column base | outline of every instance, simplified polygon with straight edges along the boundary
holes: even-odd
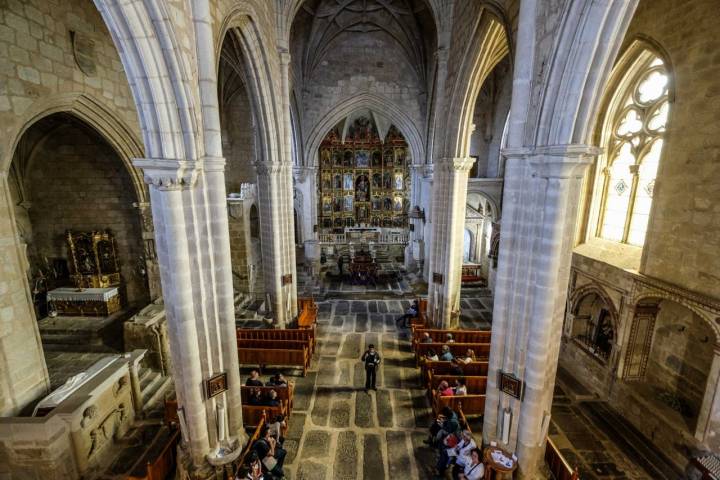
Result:
[[[242,450],[239,446],[232,452],[237,452],[232,459],[220,464],[212,465],[210,458],[218,452],[214,452],[206,457],[208,463],[198,466],[193,464],[190,454],[179,444],[177,450],[176,473],[175,478],[185,480],[223,480],[234,477],[235,466],[232,462],[238,458]]]

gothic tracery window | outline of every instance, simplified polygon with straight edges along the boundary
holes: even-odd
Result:
[[[646,51],[635,63],[617,89],[610,104],[610,109],[602,136],[606,152],[606,166],[602,172],[603,178],[602,199],[597,236],[609,240],[643,247],[653,197],[655,180],[661,155],[669,112],[668,87],[668,72],[662,60]]]

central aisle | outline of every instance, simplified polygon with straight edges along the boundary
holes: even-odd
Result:
[[[432,465],[436,455],[422,443],[432,416],[423,390],[418,385],[419,370],[415,368],[407,331],[403,331],[399,339],[394,320],[410,305],[410,300],[367,300],[357,301],[333,300],[319,303],[318,330],[319,344],[313,367],[306,378],[292,377],[296,384],[296,395],[286,445],[288,452],[285,470],[289,478],[313,480],[332,479],[432,478]],[[359,358],[370,343],[375,344],[383,359],[377,380],[377,392],[364,392],[364,369]]]

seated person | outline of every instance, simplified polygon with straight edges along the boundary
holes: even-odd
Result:
[[[452,334],[451,333],[447,333],[446,336],[446,343],[454,343],[455,341]]]
[[[426,353],[425,356],[425,360],[428,361],[437,361],[440,359],[439,358],[436,353],[433,349],[429,349]]]
[[[260,406],[264,405],[263,399],[262,396],[262,392],[258,389],[254,388],[250,390],[250,393],[248,401],[248,405],[256,406]]]
[[[464,377],[455,380],[455,385],[454,389],[453,387],[454,395],[458,396],[459,395],[467,395],[467,390],[466,381]]]
[[[454,462],[458,471],[462,471],[466,465],[472,463],[472,460],[470,456],[470,452],[477,447],[470,431],[466,427],[462,432],[460,440],[452,452],[448,452],[450,456],[455,458]]]
[[[260,437],[252,446],[252,451],[256,453],[263,465],[263,470],[276,477],[282,478],[284,476],[283,467],[284,460],[287,453],[270,434],[269,426],[263,426]]]
[[[284,430],[287,426],[284,415],[277,415],[268,425],[270,432],[270,436],[276,439],[281,446],[284,442],[284,437],[282,436],[283,428]]]
[[[281,405],[281,402],[279,398],[276,390],[272,389],[273,390],[270,390],[267,398],[264,403],[264,405],[272,407],[277,407]]]
[[[433,340],[428,332],[424,332],[422,337],[420,341],[420,343],[433,343]]]
[[[429,430],[430,436],[422,442],[432,446],[441,445],[446,436],[454,433],[459,430],[459,424],[457,415],[455,413],[450,407],[446,406],[442,410]]]
[[[253,369],[250,374],[250,376],[247,380],[245,385],[248,386],[258,387],[262,387],[264,385],[263,384],[259,377],[259,372],[257,369]]]
[[[251,452],[248,460],[246,464],[243,468],[238,471],[238,474],[235,478],[235,480],[264,480],[264,477],[262,468],[263,466],[256,452]],[[243,476],[241,475],[247,471],[247,473]]]
[[[437,390],[439,396],[452,396],[454,395],[454,391],[449,385],[447,381],[444,380],[439,383]]]
[[[283,374],[279,372],[278,372],[273,376],[272,376],[268,382],[267,381],[266,386],[281,387],[287,387],[288,383]]]
[[[454,357],[448,345],[443,345],[440,357],[440,360],[445,361],[452,361]]]
[[[471,362],[475,361],[475,355],[473,350],[472,349],[468,349],[466,353],[464,358],[459,359],[459,361],[465,364],[471,363]]]
[[[418,302],[416,299],[408,309],[405,314],[398,318],[397,322],[399,322],[399,326],[403,327],[408,328],[410,320],[418,316],[419,308]]]
[[[450,373],[450,374],[456,376],[460,376],[464,375],[463,369],[461,364],[456,357],[451,360]]]
[[[464,466],[463,470],[458,477],[461,480],[479,480],[484,478],[484,466],[481,461],[482,455],[480,449],[475,448],[470,451],[470,462]]]

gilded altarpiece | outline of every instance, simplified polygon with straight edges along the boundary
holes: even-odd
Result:
[[[374,124],[368,118],[358,118],[348,129],[344,141],[338,127],[331,130],[321,144],[319,154],[320,161],[319,178],[320,189],[318,226],[325,233],[341,233],[345,227],[367,227],[406,228],[408,224],[409,187],[410,183],[409,168],[411,160],[407,142],[397,128],[391,126],[385,138],[381,139]]]

